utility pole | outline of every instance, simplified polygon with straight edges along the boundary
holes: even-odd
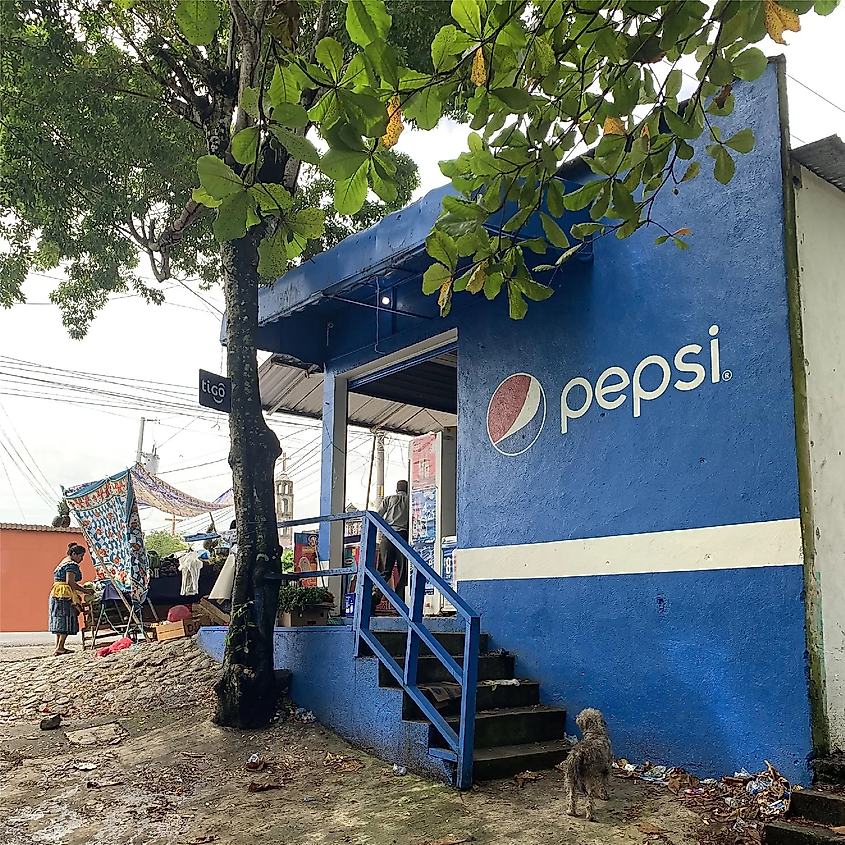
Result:
[[[141,464],[143,455],[143,447],[144,431],[146,419],[143,416],[140,421],[140,425],[137,449],[136,454],[136,464]]]
[[[376,499],[375,506],[377,510],[380,507],[384,498],[385,492],[385,456],[384,433],[380,431],[376,433]]]

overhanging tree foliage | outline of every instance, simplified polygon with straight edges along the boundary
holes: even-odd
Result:
[[[265,723],[273,710],[272,638],[280,567],[271,472],[280,447],[261,417],[255,354],[258,286],[310,250],[326,234],[325,188],[331,187],[335,214],[359,215],[372,193],[386,203],[398,203],[401,168],[391,152],[407,120],[432,130],[447,109],[467,115],[473,130],[467,151],[441,168],[461,195],[448,198],[426,246],[434,262],[422,282],[447,314],[455,293],[507,295],[511,317],[522,318],[530,301],[551,296],[550,274],[577,251],[584,239],[612,233],[623,239],[649,223],[661,227],[658,239],[686,247],[687,229],[668,230],[652,217],[655,197],[696,177],[702,164],[690,142],[707,135],[706,154],[722,184],[733,176],[736,154],[750,152],[755,141],[749,128],[723,138],[718,124],[733,108],[732,84],[762,75],[767,59],[754,43],[800,29],[800,14],[831,12],[836,0],[809,2],[660,0],[455,0],[450,5],[353,0],[344,4],[287,0],[159,0],[148,2],[15,0],[17,38],[44,38],[24,9],[48,10],[70,29],[108,46],[142,93],[179,118],[172,131],[200,130],[205,154],[195,157],[196,147],[169,151],[179,162],[168,209],[142,238],[158,271],[175,262],[205,208],[215,209],[212,234],[220,243],[220,269],[227,305],[228,373],[234,379],[230,427],[239,548],[232,618],[222,679],[218,687],[218,722],[245,726]],[[26,238],[40,230],[37,185],[24,189],[22,203],[9,202],[3,179],[4,207],[28,224],[17,241],[18,256],[27,252]],[[598,144],[588,162],[597,179],[568,194],[555,174],[576,151]],[[297,191],[302,165],[318,168],[328,181],[312,194]],[[588,208],[593,220],[564,232],[557,221],[564,211]],[[520,233],[531,215],[541,209],[545,239],[524,240]],[[690,98],[681,105],[682,65],[696,82]],[[195,161],[198,184],[188,197],[184,161]],[[535,267],[525,252],[543,253],[552,245],[553,260]],[[503,234],[491,238],[481,224],[498,214]],[[141,140],[135,160],[159,170]],[[396,31],[415,34],[416,50],[398,43]],[[69,228],[86,221],[87,205],[81,200]],[[127,266],[122,254],[104,261],[108,269]],[[63,142],[63,133],[47,132],[49,150]],[[443,8],[452,16],[421,34]],[[90,47],[73,45],[84,67]],[[457,276],[459,258],[470,257],[469,269]],[[30,142],[14,125],[21,150]],[[309,134],[329,148],[322,154]]]

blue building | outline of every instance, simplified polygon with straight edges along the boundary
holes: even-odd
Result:
[[[773,61],[759,82],[736,86],[736,109],[723,132],[751,126],[758,141],[753,153],[740,157],[733,182],[724,188],[708,173],[659,198],[659,218],[692,230],[690,251],[654,245],[654,231],[645,228],[626,240],[604,238],[556,277],[554,297],[531,306],[523,322],[509,320],[506,301],[456,295],[450,316],[440,319],[435,299],[421,294],[420,279],[429,262],[424,243],[448,189],[440,189],[284,276],[260,294],[260,347],[274,354],[260,371],[265,408],[323,418],[321,512],[343,512],[347,425],[368,425],[411,434],[457,425],[456,560],[458,594],[479,613],[488,648],[510,651],[515,676],[536,682],[541,704],[566,709],[568,733],[580,708],[598,706],[606,717],[617,756],[682,766],[702,776],[719,776],[744,766],[756,772],[767,758],[792,780],[806,782],[809,757],[845,744],[845,548],[843,434],[845,388],[845,146],[835,137],[790,152],[782,64]],[[421,771],[443,776],[445,764],[427,754],[428,726],[409,718],[400,690],[380,686],[376,660],[355,658],[350,627],[277,631],[277,664],[293,670],[293,698],[354,742]],[[591,172],[577,161],[561,176],[582,184]]]

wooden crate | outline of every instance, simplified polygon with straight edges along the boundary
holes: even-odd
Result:
[[[279,613],[278,622],[281,627],[291,627],[324,626],[328,625],[328,615],[333,606],[329,605],[317,605],[288,612],[284,611]]]
[[[190,618],[178,622],[170,623],[159,623],[154,626],[155,636],[158,641],[162,641],[193,636],[199,631],[200,626],[197,620]]]

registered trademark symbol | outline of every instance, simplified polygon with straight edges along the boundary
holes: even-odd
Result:
[[[730,381],[732,378],[732,371],[730,370],[726,370],[722,372],[722,377],[721,377],[723,381]]]

